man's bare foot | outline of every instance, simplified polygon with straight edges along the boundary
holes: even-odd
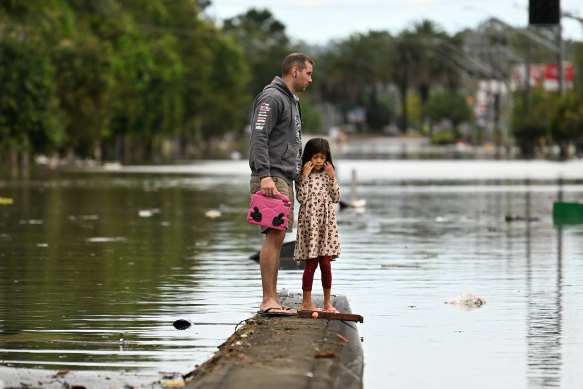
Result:
[[[287,310],[284,309],[279,306],[274,306],[276,307],[270,307],[266,309],[260,309],[257,313],[258,315],[267,317],[280,316],[293,316],[297,315],[297,311],[291,309]]]

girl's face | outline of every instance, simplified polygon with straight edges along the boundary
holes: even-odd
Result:
[[[311,160],[311,161],[313,165],[313,170],[318,171],[322,170],[326,161],[326,154],[321,152],[318,153],[314,154],[313,153]]]

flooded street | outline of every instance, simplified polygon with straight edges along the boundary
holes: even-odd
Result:
[[[333,265],[333,293],[346,295],[353,311],[366,319],[357,327],[364,343],[364,388],[571,388],[583,386],[583,330],[583,225],[561,226],[553,224],[553,201],[583,201],[583,163],[468,161],[366,161],[336,160],[341,193],[345,201],[366,200],[365,208],[347,208],[337,213],[343,254]],[[13,382],[20,369],[67,370],[136,377],[134,383],[159,381],[162,372],[185,374],[213,355],[218,345],[228,338],[238,323],[256,313],[261,295],[259,264],[248,258],[259,250],[262,238],[244,218],[249,205],[247,161],[222,161],[179,166],[139,167],[64,173],[50,177],[0,181],[0,197],[13,199],[0,207],[0,381]],[[281,269],[278,288],[301,291],[301,269]],[[474,310],[444,303],[466,292],[484,299],[486,304]],[[175,331],[171,322],[183,317],[196,324],[186,331]],[[319,292],[319,275],[317,271],[314,293]]]

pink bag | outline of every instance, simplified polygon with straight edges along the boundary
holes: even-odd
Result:
[[[247,222],[263,226],[280,230],[285,230],[287,225],[291,207],[291,204],[288,198],[282,194],[278,194],[279,198],[268,197],[264,195],[262,191],[258,191],[252,195],[251,202],[247,218]]]

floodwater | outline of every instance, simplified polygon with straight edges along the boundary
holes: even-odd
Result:
[[[472,161],[375,161],[337,160],[337,170],[344,201],[366,200],[365,208],[347,208],[338,213],[343,254],[333,265],[333,293],[347,295],[353,312],[366,318],[358,327],[364,344],[364,388],[574,388],[583,386],[583,225],[561,226],[553,224],[552,201],[583,201],[583,163]],[[258,264],[248,258],[261,247],[261,236],[244,220],[248,202],[248,169],[245,161],[213,161],[181,166],[141,167],[62,173],[50,177],[0,181],[1,198],[0,211],[0,382],[13,383],[24,369],[46,372],[69,370],[100,377],[122,375],[151,382],[163,373],[186,373],[209,358],[241,321],[255,314],[261,295]],[[301,269],[281,269],[278,287],[300,292]],[[482,298],[487,303],[475,309],[444,303],[466,292]],[[172,321],[185,317],[196,324],[184,332],[173,329]],[[318,291],[320,275],[316,275],[314,292]]]

